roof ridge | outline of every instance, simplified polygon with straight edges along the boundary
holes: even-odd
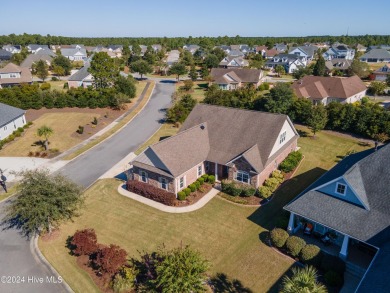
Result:
[[[276,116],[283,116],[287,117],[288,115],[280,113],[274,113],[262,111],[247,109],[236,108],[232,107],[228,107],[219,105],[215,105],[203,103],[200,103],[195,106],[195,107],[200,106],[213,107],[229,109],[235,110],[239,110],[248,112],[252,112],[266,114]]]

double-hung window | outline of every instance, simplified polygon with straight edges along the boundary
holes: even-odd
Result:
[[[286,131],[285,131],[280,135],[280,139],[279,143],[282,144],[286,139]]]
[[[199,178],[202,174],[202,165],[199,165],[197,169],[197,175]]]
[[[168,182],[166,178],[164,178],[160,177],[160,187],[163,189],[167,190],[168,188]]]
[[[248,173],[243,171],[238,171],[236,172],[236,176],[235,180],[236,180],[243,183],[248,183],[249,185],[250,181],[250,178]]]
[[[179,182],[179,189],[183,189],[185,185],[184,178],[185,177],[180,177]]]
[[[148,177],[146,172],[144,171],[140,171],[140,180],[143,182],[147,183],[148,181]]]

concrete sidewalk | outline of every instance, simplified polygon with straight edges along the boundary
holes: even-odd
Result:
[[[175,207],[167,206],[158,202],[149,199],[134,193],[127,191],[124,186],[122,182],[118,187],[118,192],[122,195],[132,199],[149,206],[164,212],[171,213],[186,213],[195,211],[201,208],[207,204],[212,198],[220,192],[218,189],[213,188],[197,202],[189,206],[183,207]]]

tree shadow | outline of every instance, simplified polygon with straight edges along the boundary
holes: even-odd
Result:
[[[70,255],[74,256],[75,254],[73,252],[76,247],[77,246],[72,244],[73,238],[73,236],[68,236],[66,240],[66,242],[65,246],[68,250],[69,248],[69,255]]]
[[[248,288],[244,287],[242,283],[239,280],[235,279],[229,279],[227,275],[222,273],[217,273],[214,277],[210,278],[210,283],[213,288],[213,292],[218,293],[253,293],[253,291]]]
[[[263,243],[268,246],[271,246],[270,239],[270,235],[269,231],[262,231],[259,235],[259,240]]]
[[[309,135],[309,133],[308,132],[303,130],[297,129],[297,131],[299,135],[299,136],[304,137],[308,137]]]

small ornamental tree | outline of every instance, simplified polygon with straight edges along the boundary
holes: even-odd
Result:
[[[309,128],[313,133],[313,137],[315,137],[316,133],[324,129],[328,120],[326,108],[322,105],[318,105],[313,107],[309,117],[307,120],[307,123]]]
[[[116,245],[112,244],[102,248],[98,250],[95,261],[95,264],[99,267],[102,272],[110,274],[114,274],[118,272],[126,263],[127,252],[123,249]]]
[[[177,76],[177,77],[178,82],[180,78],[180,75],[184,75],[188,72],[185,65],[182,63],[174,63],[169,70],[169,74],[173,74]]]
[[[94,229],[85,229],[83,230],[77,230],[73,237],[71,244],[75,246],[73,253],[76,255],[90,255],[97,251],[98,247],[97,241],[97,237]]]

